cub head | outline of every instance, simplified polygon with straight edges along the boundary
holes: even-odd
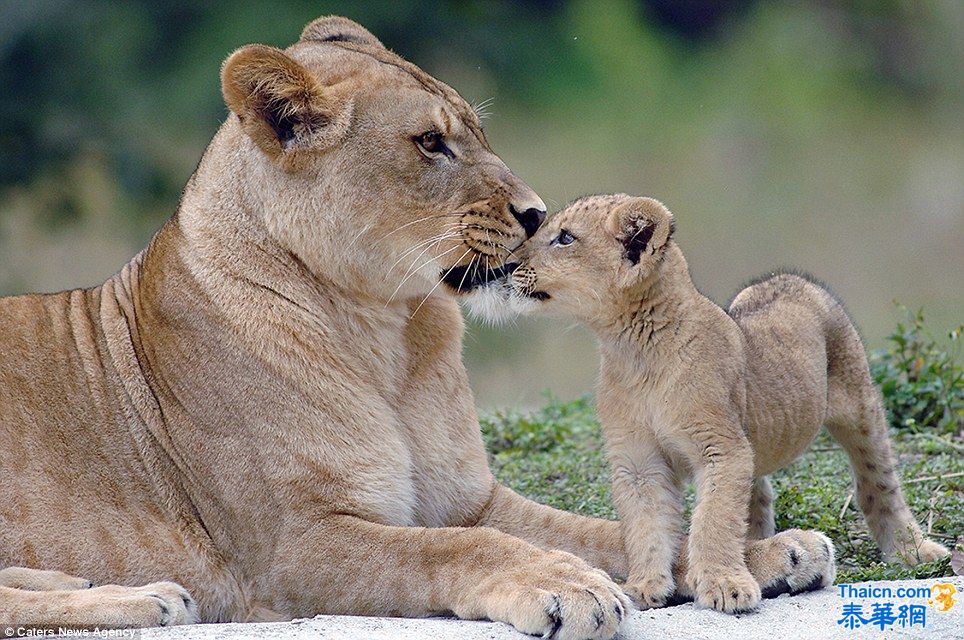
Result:
[[[627,291],[645,286],[655,278],[674,229],[674,217],[663,204],[655,199],[618,194],[586,197],[575,201],[550,219],[525,247],[520,264],[506,280],[513,307],[520,312],[563,312],[590,322],[620,304]]]
[[[373,34],[346,18],[324,17],[309,24],[296,44],[284,50],[262,45],[248,45],[231,54],[222,67],[222,92],[231,114],[202,163],[197,182],[216,169],[220,187],[240,189],[245,210],[263,223],[267,233],[317,277],[380,301],[421,299],[433,291],[468,294],[505,275],[513,252],[538,229],[546,216],[543,201],[492,152],[475,111],[455,91],[385,48]]]

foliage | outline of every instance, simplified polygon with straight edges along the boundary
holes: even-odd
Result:
[[[523,108],[540,107],[576,92],[595,93],[594,70],[609,64],[615,42],[626,60],[645,54],[646,71],[655,78],[687,72],[672,60],[683,46],[695,51],[718,48],[735,29],[758,18],[793,24],[799,10],[783,7],[773,17],[749,10],[759,2],[628,0],[609,2],[603,12],[586,0],[459,2],[445,0],[353,3],[342,0],[244,0],[228,3],[200,3],[189,0],[66,3],[59,0],[35,0],[25,3],[0,3],[0,83],[0,186],[27,183],[47,173],[62,174],[73,160],[93,152],[105,156],[117,181],[141,204],[174,199],[186,180],[183,171],[191,166],[225,114],[216,81],[221,60],[234,48],[251,41],[287,47],[308,21],[322,14],[344,13],[370,27],[389,47],[430,68],[440,55],[457,75],[469,69],[497,77],[505,98]],[[893,1],[871,13],[849,6],[808,9],[808,20],[842,20],[848,28],[840,39],[855,40],[861,55],[850,56],[844,67],[872,80],[903,90],[908,69],[890,67],[877,59],[891,54],[866,33],[869,25],[888,42],[921,32],[940,52],[941,25],[938,0],[927,0],[925,11],[910,11]],[[907,97],[934,92],[947,70],[922,63],[921,51],[901,55],[917,83]],[[160,148],[157,140],[167,140],[175,148]],[[577,41],[578,33],[594,34]]]
[[[775,507],[778,531],[793,527],[821,530],[833,540],[837,550],[838,582],[933,577],[951,575],[947,561],[927,564],[912,568],[882,562],[879,550],[871,537],[857,504],[847,456],[824,431],[805,455],[772,477],[776,498]],[[957,443],[943,435],[935,444],[934,436],[905,432],[895,437],[893,443],[905,496],[911,509],[925,530],[930,527],[933,537],[949,547],[964,533],[964,477],[941,478],[946,475],[964,471],[964,464]],[[935,478],[921,482],[921,478]]]
[[[551,506],[597,517],[616,518],[610,496],[609,475],[599,424],[589,397],[564,403],[550,397],[544,407],[529,413],[517,411],[497,412],[482,418],[482,426],[496,476],[514,490]],[[884,563],[853,497],[853,484],[846,453],[823,431],[805,455],[773,476],[778,530],[795,527],[821,530],[831,537],[837,549],[838,582],[951,576],[948,560],[911,567]],[[946,430],[928,429],[926,433],[905,429],[895,432],[894,448],[906,498],[914,514],[933,538],[951,547],[964,533],[964,478],[946,476],[964,472],[963,445]],[[901,323],[894,335],[917,355],[908,361],[895,354],[874,367],[886,389],[908,384],[909,373],[929,368],[927,364],[910,368],[919,355],[927,362],[943,362],[933,370],[943,372],[948,365],[941,350],[924,337],[921,314],[914,314],[912,323]],[[900,424],[905,424],[908,416],[932,415],[918,410],[915,402],[890,403]],[[686,488],[687,512],[692,508],[693,490]],[[952,392],[960,400],[960,369]],[[935,426],[935,421],[921,422],[917,425]],[[943,384],[950,383],[945,373],[941,373]]]
[[[532,413],[513,411],[494,413],[481,419],[483,432],[498,478],[517,491],[550,506],[599,517],[615,518],[610,498],[608,466],[603,452],[601,435],[594,411],[588,398],[566,403],[550,398],[546,406]]]
[[[491,101],[486,136],[507,164],[554,208],[583,193],[618,192],[658,195],[680,216],[680,239],[703,289],[713,298],[724,299],[739,279],[785,263],[823,275],[850,268],[851,247],[860,239],[862,267],[838,285],[869,333],[880,336],[891,324],[869,300],[882,289],[906,292],[944,323],[960,309],[960,294],[942,261],[913,259],[925,251],[952,254],[960,220],[955,204],[961,129],[963,26],[955,0],[778,2],[755,0],[485,0],[291,0],[73,2],[0,2],[0,276],[0,295],[97,285],[132,257],[172,213],[209,140],[227,116],[218,83],[219,65],[232,50],[252,41],[287,47],[307,22],[322,14],[342,14],[363,23],[391,48],[457,89],[471,102]],[[492,336],[466,352],[477,382],[500,376],[495,393],[480,393],[483,404],[530,402],[544,383],[569,395],[591,376],[592,362],[544,363],[538,382],[525,362],[548,348],[543,330],[513,333],[518,350],[495,349]],[[498,354],[497,365],[474,366],[489,353]],[[915,220],[930,220],[911,235],[904,231]]]
[[[949,333],[952,347],[944,348],[925,330],[923,310],[912,312],[901,306],[906,319],[898,323],[895,331],[888,336],[889,346],[873,353],[871,357],[871,370],[875,383],[880,387],[892,424],[895,428],[913,431],[932,431],[949,434],[960,433],[964,427],[964,370],[958,360],[961,333],[964,326],[959,326]]]

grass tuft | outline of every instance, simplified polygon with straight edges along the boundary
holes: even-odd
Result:
[[[872,376],[882,392],[892,426],[897,429],[919,432],[928,431],[941,434],[960,433],[964,424],[964,370],[959,362],[960,339],[964,326],[959,326],[949,332],[950,348],[943,348],[925,328],[923,311],[912,312],[898,304],[905,318],[897,324],[895,331],[888,336],[888,347],[872,353],[870,359]]]

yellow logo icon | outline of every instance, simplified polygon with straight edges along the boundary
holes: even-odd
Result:
[[[927,603],[935,607],[940,612],[948,612],[956,603],[954,596],[957,590],[954,584],[948,583],[939,583],[932,586],[932,597]]]

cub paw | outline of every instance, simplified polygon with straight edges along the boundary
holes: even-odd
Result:
[[[736,571],[714,572],[703,572],[695,577],[692,581],[697,605],[717,610],[726,613],[736,613],[749,611],[754,609],[758,606],[761,599],[761,590],[759,585],[747,569],[740,569]]]
[[[915,566],[922,563],[931,562],[942,559],[950,555],[950,551],[942,545],[933,541],[924,538],[919,544],[905,551],[901,551],[900,556],[904,563],[909,566]]]
[[[833,545],[827,536],[815,531],[792,529],[777,534],[770,538],[753,542],[748,545],[746,557],[748,567],[761,585],[763,598],[773,598],[785,593],[794,594],[826,588],[832,584],[836,575],[836,568]]]
[[[675,584],[671,576],[664,574],[642,579],[631,579],[623,586],[623,590],[637,608],[641,610],[666,606],[668,600],[675,590]]]
[[[593,568],[580,559],[565,552],[552,551],[539,554],[536,558],[504,572],[500,572],[481,585],[485,593],[481,612],[455,612],[461,617],[482,617],[509,623],[522,633],[560,640],[608,640],[615,635],[622,621],[627,617],[631,604],[616,584],[603,572]]]

